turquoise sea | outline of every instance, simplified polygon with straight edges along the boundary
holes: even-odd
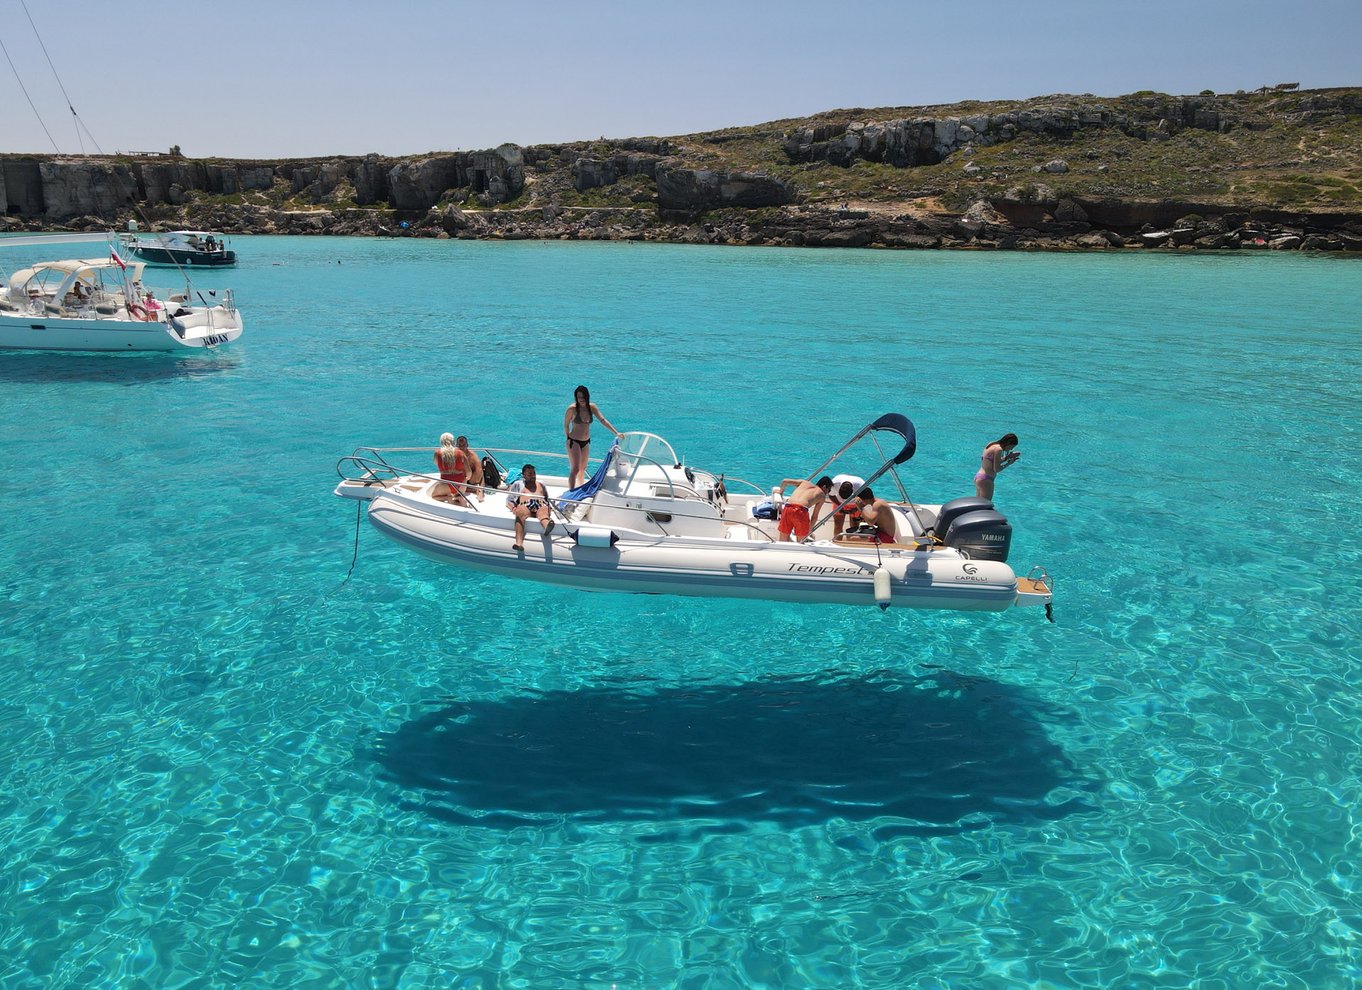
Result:
[[[838,988],[1354,988],[1362,979],[1362,499],[1362,264],[1328,256],[900,253],[591,244],[234,237],[243,266],[197,283],[234,288],[248,324],[241,342],[205,356],[0,354],[0,447],[7,485],[0,545],[0,987],[28,988]],[[918,424],[919,448],[905,479],[925,502],[968,493],[982,443],[1015,430],[1025,457],[998,480],[998,503],[1015,527],[1014,565],[1044,564],[1056,580],[1056,624],[1034,609],[979,615],[576,593],[440,567],[359,529],[354,506],[331,496],[336,460],[359,445],[432,445],[446,429],[485,445],[559,450],[562,412],[581,382],[616,426],[662,433],[692,462],[768,484],[808,470],[879,413],[902,411]],[[33,248],[0,247],[6,271],[34,259]]]

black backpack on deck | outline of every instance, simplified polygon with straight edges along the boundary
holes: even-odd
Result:
[[[502,480],[500,473],[495,461],[489,456],[483,456],[481,463],[483,474],[483,486],[492,489],[496,489],[500,487]]]

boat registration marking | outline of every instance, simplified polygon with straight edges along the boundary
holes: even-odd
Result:
[[[789,572],[802,573],[831,574],[858,574],[863,573],[863,569],[859,567],[839,567],[822,565],[790,564],[788,568]]]

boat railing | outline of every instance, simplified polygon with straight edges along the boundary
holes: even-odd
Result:
[[[616,456],[622,460],[626,459],[633,462],[633,467],[622,487],[627,491],[637,477],[640,470],[645,464],[658,468],[662,480],[666,482],[668,491],[668,498],[676,499],[676,488],[665,468],[661,463],[640,453],[617,451]],[[644,436],[651,436],[649,433]]]
[[[359,447],[350,455],[341,459],[338,465],[355,458],[365,458],[377,461],[389,469],[399,474],[412,475],[422,474],[424,469],[400,469],[392,465],[388,459],[393,455],[420,454],[431,455],[435,447],[427,446],[389,447]],[[545,458],[566,460],[568,455],[564,452],[558,453],[526,449],[479,447],[473,452],[490,456],[504,477],[508,476],[505,463],[500,455],[524,456],[539,459]],[[599,462],[600,458],[591,459]]]
[[[502,459],[495,455],[516,455],[539,459],[548,458],[567,460],[568,454],[523,449],[505,448],[479,448],[485,454],[490,455],[505,477],[511,477]],[[625,484],[625,488],[634,481],[640,467],[645,463],[658,468],[662,479],[666,480],[671,498],[677,497],[675,487],[661,462],[640,453],[616,451],[616,456],[622,460],[627,459],[635,464]],[[674,452],[667,442],[653,434],[638,433],[633,435],[656,439],[666,446],[669,452],[674,456]],[[413,450],[428,450],[432,448],[391,448],[391,452]],[[588,458],[588,463],[594,462],[599,463],[602,458]],[[576,504],[579,500],[565,500],[560,497],[555,501],[568,501]]]
[[[341,457],[337,464],[337,472],[343,481],[386,488],[390,483],[399,479],[419,479],[427,482],[449,485],[447,481],[434,472],[414,471],[397,468],[390,464],[378,452],[372,452],[374,456],[368,457],[358,453]],[[468,483],[460,485],[461,494],[468,492],[497,493],[502,490]],[[477,512],[481,511],[471,499],[463,498],[463,506]],[[352,473],[359,474],[353,478]]]
[[[722,482],[726,488],[730,485],[741,485],[751,489],[752,492],[759,495],[764,495],[768,494],[768,490],[756,484],[741,478],[730,478],[725,475],[720,475],[718,480]]]
[[[438,473],[425,469],[416,470],[395,466],[393,455],[428,454],[434,449],[428,446],[382,448],[362,447],[339,459],[335,468],[342,481],[383,486],[400,478],[417,478],[431,482],[443,482]],[[490,448],[477,448],[483,454],[491,457],[506,478],[511,477],[502,458],[567,459],[567,454],[515,448]],[[629,453],[624,455],[634,462],[634,468],[625,484],[626,487],[633,482],[640,468],[646,464],[659,469],[659,484],[665,480],[670,498],[678,499],[677,489],[661,463],[641,454]],[[591,499],[569,499],[560,496],[550,498],[549,505],[552,514],[563,521],[571,521],[571,515],[578,506],[591,503]],[[651,521],[666,533],[666,528],[656,516],[656,507],[611,506],[618,511],[628,511]],[[462,487],[464,491],[488,494],[505,494],[505,490],[466,483]],[[754,525],[743,521],[725,520],[728,524],[743,525],[771,541],[770,535]],[[742,479],[733,479],[737,483],[747,486],[760,493],[763,489]],[[466,507],[476,512],[482,511],[474,500],[465,499]]]
[[[340,458],[336,465],[336,470],[342,481],[369,483],[382,483],[403,476],[403,472],[389,464],[378,450],[371,448],[359,448],[353,453]]]
[[[734,526],[741,526],[759,535],[767,541],[772,543],[777,542],[775,537],[755,524],[744,520],[724,520],[725,525]]]
[[[337,474],[345,481],[383,486],[400,478],[418,478],[428,482],[445,483],[438,473],[425,469],[400,468],[389,462],[389,456],[396,454],[432,453],[433,448],[427,446],[382,448],[366,447],[358,448],[350,455],[340,458],[336,466]],[[566,453],[556,454],[550,452],[508,448],[479,448],[483,455],[491,457],[504,477],[509,478],[504,462],[495,455],[521,455],[538,459],[547,458],[567,459]],[[505,489],[487,487],[466,482],[461,485],[463,492],[479,492],[492,495],[505,494]],[[557,500],[550,499],[550,511],[566,521],[567,516],[557,508]],[[473,500],[464,499],[465,507],[477,512],[482,511]]]

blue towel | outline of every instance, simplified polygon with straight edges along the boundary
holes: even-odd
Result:
[[[595,494],[604,482],[614,459],[618,446],[618,440],[616,440],[598,468],[592,476],[580,486],[564,493],[557,505],[560,512],[565,511],[575,503],[586,499]]]

